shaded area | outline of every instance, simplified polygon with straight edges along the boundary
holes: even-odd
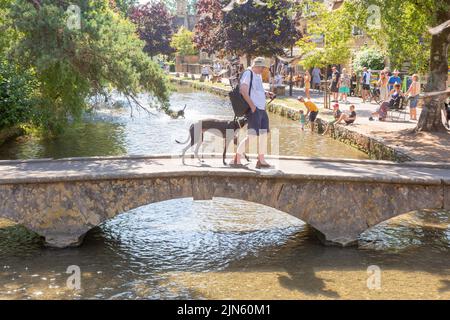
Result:
[[[450,158],[450,132],[446,133],[434,133],[424,132],[414,133],[409,130],[403,130],[396,132],[372,132],[377,136],[383,138],[386,143],[390,145],[394,145],[408,151],[406,153],[416,160],[420,161],[441,162],[447,162]]]

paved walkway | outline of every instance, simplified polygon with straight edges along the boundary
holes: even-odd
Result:
[[[186,167],[182,165],[180,159],[175,156],[157,156],[153,157],[87,158],[61,160],[15,161],[0,161],[0,185],[7,184],[45,182],[114,179],[119,178],[132,179],[148,177],[195,176],[201,175],[206,176],[210,175],[227,177],[234,176],[244,177],[249,176],[269,176],[275,178],[374,182],[401,183],[412,183],[436,185],[444,183],[450,185],[450,165],[425,163],[398,164],[382,161],[347,160],[337,159],[317,159],[286,157],[268,159],[271,163],[275,165],[274,169],[259,170],[255,169],[255,160],[245,168],[231,168],[223,165],[220,158],[205,158],[205,162],[202,166],[194,159],[188,159]]]

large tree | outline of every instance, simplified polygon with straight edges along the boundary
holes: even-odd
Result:
[[[446,94],[433,95],[429,93],[443,92],[447,90],[448,67],[449,63],[448,49],[450,41],[450,1],[444,0],[345,0],[345,9],[353,14],[349,18],[352,24],[365,31],[389,56],[393,67],[400,68],[406,62],[411,63],[412,71],[421,72],[428,72],[428,81],[426,87],[427,97],[417,126],[416,131],[428,131],[433,132],[446,131],[442,119],[442,113]],[[302,11],[306,5],[316,1],[310,0],[295,1],[296,10]],[[265,0],[271,5],[276,4],[278,0]],[[430,27],[438,27],[433,30],[429,32]]]
[[[173,17],[168,10],[166,6],[163,2],[156,2],[152,3],[149,3],[131,8],[129,12],[130,20],[136,24],[139,36],[146,44],[144,50],[146,52],[152,57],[161,54],[168,55],[172,53],[173,51],[170,45],[171,39],[173,35]]]
[[[226,7],[231,2],[228,0],[199,0],[197,5],[199,18],[195,31],[196,35],[194,40],[199,49],[212,53],[223,50],[227,53],[239,55],[246,55],[248,59],[253,56],[261,55],[264,56],[271,56],[285,53],[283,49],[288,48],[292,45],[299,39],[301,35],[297,28],[295,19],[291,17],[288,10],[292,2],[285,0],[279,0],[269,6],[260,5],[255,1],[250,1],[236,6],[233,10],[224,12],[222,9]]]
[[[10,54],[19,59],[22,65],[33,69],[39,84],[37,116],[40,125],[51,131],[61,130],[69,119],[79,119],[88,105],[89,98],[104,92],[110,87],[127,96],[131,101],[141,92],[150,92],[155,98],[155,103],[166,110],[169,93],[167,79],[157,64],[153,62],[143,51],[144,43],[137,38],[135,26],[112,10],[108,0],[75,0],[71,2],[80,8],[79,12],[68,10],[68,5],[59,0],[15,0],[10,9],[11,28],[19,33],[20,37]],[[81,23],[76,22],[79,17]]]
[[[450,2],[446,0],[417,0],[413,1],[395,0],[386,1],[382,0],[347,0],[353,7],[358,19],[359,27],[363,29],[380,44],[384,43],[395,66],[399,67],[404,62],[412,62],[413,71],[428,71],[428,79],[426,93],[447,91],[448,66],[449,62],[448,51],[450,40],[450,27],[444,28],[438,32],[429,33],[429,28],[445,24],[450,18]],[[435,95],[425,99],[423,109],[416,130],[433,132],[446,131],[442,119],[445,95]],[[367,22],[372,20],[378,21],[379,25],[374,28],[373,24]],[[366,9],[371,6],[377,10],[371,12]]]
[[[331,12],[325,4],[318,2],[310,2],[307,10],[301,7],[296,9],[301,11],[307,18],[307,35],[301,38],[297,43],[302,52],[303,56],[301,63],[305,68],[310,68],[314,66],[321,67],[325,67],[330,64],[343,64],[348,62],[351,56],[351,47],[352,17],[353,13],[345,6]],[[324,46],[319,48],[315,39],[323,41]]]

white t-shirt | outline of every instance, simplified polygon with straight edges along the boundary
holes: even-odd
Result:
[[[261,110],[265,110],[266,106],[266,101],[265,90],[263,86],[262,76],[255,73],[253,73],[253,80],[251,93],[250,97],[252,101],[257,108]],[[249,86],[250,86],[251,78],[251,73],[249,69],[243,73],[240,84],[245,84]]]
[[[370,85],[371,77],[371,72],[367,71],[363,73],[363,76],[364,84],[369,85]]]

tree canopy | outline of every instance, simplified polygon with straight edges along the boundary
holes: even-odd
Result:
[[[177,54],[184,56],[194,55],[198,53],[198,51],[195,46],[193,41],[194,33],[188,30],[184,27],[180,27],[178,31],[173,37],[171,42],[171,46],[175,49]]]
[[[161,69],[143,51],[144,43],[137,38],[135,26],[111,8],[109,0],[75,0],[71,2],[80,8],[80,17],[69,10],[67,5],[55,0],[43,0],[37,1],[15,0],[9,2],[7,27],[19,35],[8,53],[11,60],[19,61],[22,68],[32,70],[38,84],[35,98],[37,102],[34,114],[36,123],[51,131],[63,130],[65,123],[71,119],[80,119],[90,97],[101,94],[112,87],[132,100],[141,92],[145,91],[151,93],[160,107],[166,109],[169,93],[167,80]],[[80,18],[80,24],[68,22]]]
[[[129,10],[129,16],[131,21],[137,25],[137,29],[141,40],[145,41],[144,51],[148,53],[152,57],[161,54],[168,55],[174,52],[170,44],[173,34],[173,17],[169,12],[166,6],[163,2],[155,2],[134,7]]]
[[[270,56],[284,53],[284,49],[288,48],[292,45],[302,36],[296,27],[296,22],[288,12],[292,2],[285,0],[280,0],[269,6],[262,6],[253,1],[249,1],[240,5],[232,10],[227,12],[221,10],[231,2],[228,0],[199,0],[197,4],[199,19],[195,29],[195,36],[194,41],[199,49],[210,53],[220,51],[227,53],[238,55],[257,56],[257,55]]]
[[[342,64],[348,62],[352,54],[351,47],[352,18],[353,13],[345,5],[337,10],[330,12],[325,4],[317,2],[310,2],[307,8],[302,7],[304,17],[307,17],[307,35],[299,40],[297,44],[300,48],[304,57],[302,64],[305,68],[310,68],[314,66],[320,67],[324,67],[330,64]],[[324,46],[319,48],[317,41],[323,40]]]

